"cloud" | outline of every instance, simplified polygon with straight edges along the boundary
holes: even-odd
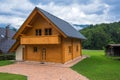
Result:
[[[24,21],[26,17],[27,19],[27,17],[30,13],[33,8],[34,8],[34,4],[31,3],[27,0],[19,0],[21,1],[17,0],[1,0],[0,3],[0,24],[10,24],[16,28],[20,27],[20,26]]]
[[[8,23],[12,25],[17,28],[18,28],[19,25],[23,25],[22,24],[30,13],[34,8],[36,6],[37,6],[49,12],[54,15],[63,19],[71,23],[72,24],[90,24],[107,23],[112,22],[120,19],[118,19],[120,16],[118,17],[115,16],[115,12],[113,17],[113,10],[117,11],[115,9],[116,6],[108,1],[102,0],[87,0],[89,1],[81,0],[71,0],[73,1],[65,0],[46,0],[42,1],[37,0],[37,2],[36,2],[32,0],[1,0],[0,3],[0,24],[8,24]],[[115,0],[114,3],[117,3]],[[111,0],[110,0],[111,2],[113,1]]]
[[[30,3],[29,0],[19,0],[21,1],[15,0],[3,0],[1,1],[0,2],[0,6],[1,4],[0,9],[2,11],[7,12],[11,12],[17,9],[20,10],[24,11],[25,9],[27,11],[32,9],[34,6],[34,4]]]
[[[4,16],[0,16],[0,23],[9,24],[10,24],[16,28],[18,29],[23,22],[24,20],[24,18],[12,16],[6,16],[2,15]]]
[[[108,18],[110,7],[109,5],[99,1],[100,0],[94,0],[94,1],[90,3],[85,5],[86,4],[81,4],[75,3],[68,5],[57,5],[53,2],[48,3],[50,4],[45,5],[41,4],[41,3],[37,5],[38,7],[42,8],[47,11],[67,21],[71,23],[78,24],[93,24],[105,22],[110,22],[109,19],[111,17]]]

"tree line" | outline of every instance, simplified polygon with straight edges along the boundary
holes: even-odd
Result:
[[[82,42],[83,48],[86,49],[99,49],[97,50],[102,49],[108,44],[120,44],[120,22],[115,22],[113,23],[108,23],[110,24],[105,23],[93,25],[89,25],[89,26],[79,31],[87,38],[87,39]]]

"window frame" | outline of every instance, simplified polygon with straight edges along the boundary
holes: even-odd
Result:
[[[37,36],[41,36],[42,34],[42,29],[36,29],[35,32],[36,37]]]
[[[33,52],[36,52],[34,53],[38,52],[38,47],[33,47]]]
[[[44,35],[52,35],[52,28],[45,28],[44,33]]]

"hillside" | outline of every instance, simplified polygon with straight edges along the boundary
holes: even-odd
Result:
[[[81,24],[73,24],[73,26],[76,30],[80,30],[89,26],[89,24],[83,24],[85,25]]]
[[[102,23],[104,24],[91,25],[79,31],[88,39],[84,41],[83,42],[83,48],[88,49],[103,49],[107,44],[114,43],[120,43],[120,22],[116,22],[107,24]]]

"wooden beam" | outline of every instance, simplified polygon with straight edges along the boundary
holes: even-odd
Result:
[[[24,29],[26,26],[32,19],[36,14],[37,12],[36,13],[37,8],[35,8],[28,17],[24,22],[22,25],[13,37],[13,39],[17,39],[19,35]]]
[[[61,57],[62,55],[61,60],[64,65],[65,61],[65,55],[64,48],[65,50],[64,44],[64,40],[62,36],[61,38],[61,48],[62,46],[61,51]]]
[[[34,26],[28,25],[26,25],[27,27],[32,28]]]
[[[56,28],[56,25],[49,19],[45,16],[44,15],[43,13],[38,10],[37,9],[38,14],[39,14],[51,25],[59,32],[65,37],[63,38],[67,38],[68,37],[64,34],[66,33],[63,33],[60,29],[59,30],[57,26]]]
[[[19,40],[18,42],[17,40],[9,50],[8,52],[14,52],[20,44]]]
[[[82,56],[82,43],[80,39],[80,48],[79,46],[80,52],[80,56]]]
[[[75,56],[74,49],[74,39],[72,37],[71,41],[72,47],[72,61],[74,58],[74,54]]]
[[[24,36],[24,34],[20,34],[20,36]]]

